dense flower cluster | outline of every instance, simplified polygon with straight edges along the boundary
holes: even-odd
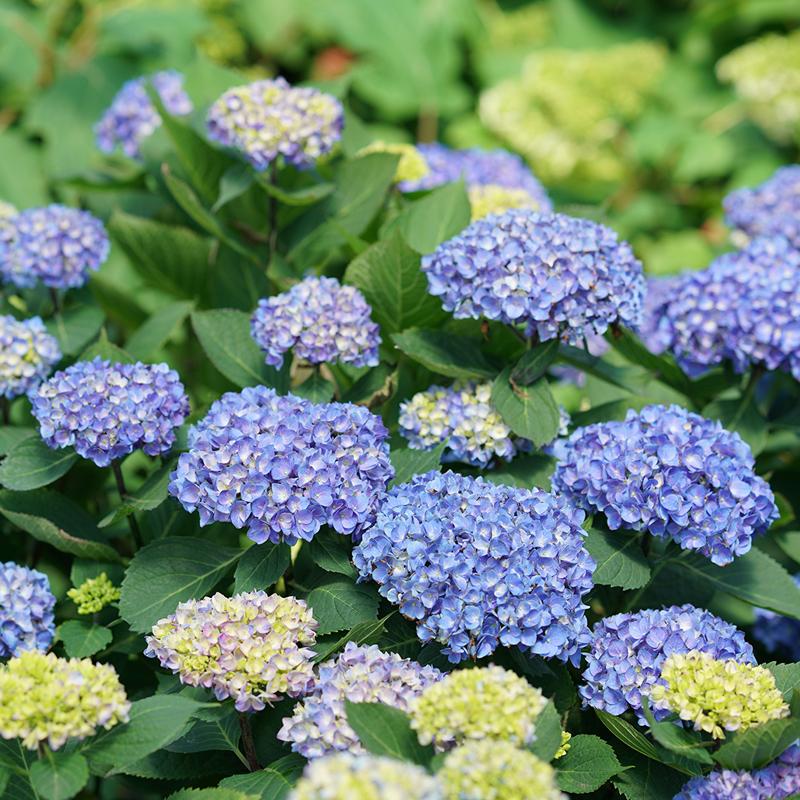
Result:
[[[276,159],[282,156],[286,162],[299,167],[307,167],[331,151],[340,138],[343,126],[343,109],[338,100],[332,96],[312,88],[291,87],[285,79],[279,77],[273,80],[262,80],[227,90],[211,107],[207,119],[207,128],[210,137],[225,146],[239,150],[257,170],[264,170]]]
[[[518,748],[509,742],[486,739],[470,741],[448,753],[437,775],[442,785],[444,800],[565,800],[564,795],[558,790],[554,771],[550,765],[540,760],[529,751]]]
[[[683,654],[694,650],[706,653],[717,659],[749,664],[755,663],[752,649],[740,630],[707,611],[687,604],[663,609],[618,614],[600,620],[594,627],[591,649],[585,656],[587,665],[583,673],[584,683],[579,690],[584,703],[617,716],[632,708],[643,725],[642,696],[648,697],[655,686],[662,681],[662,670],[665,660],[673,654]],[[667,713],[655,708],[655,718],[663,718]]]
[[[305,601],[259,591],[252,591],[228,597],[218,593],[210,597],[180,603],[174,614],[157,621],[147,639],[145,655],[157,658],[162,666],[178,674],[182,683],[212,689],[218,701],[232,697],[238,711],[258,711],[282,695],[297,697],[307,693],[313,685],[313,650],[309,649],[315,642],[317,624]]]
[[[31,394],[32,411],[39,423],[41,436],[50,447],[55,449],[73,446],[78,454],[100,466],[105,466],[139,448],[152,457],[169,451],[175,442],[175,429],[183,423],[189,412],[189,403],[177,373],[165,364],[119,364],[97,358],[92,361],[76,363],[64,370],[58,372]]]
[[[55,631],[53,610],[56,602],[51,590],[47,576],[40,572],[11,562],[0,562],[0,658],[6,658],[28,650],[47,650],[52,642]]]
[[[787,716],[790,710],[776,686],[774,675],[764,667],[738,663],[734,660],[720,660],[707,653],[694,650],[684,653],[673,653],[662,664],[661,677],[663,682],[652,687],[650,697],[655,708],[677,713],[682,720],[692,723],[695,730],[708,732],[716,739],[725,737],[725,731],[742,730]]]
[[[11,218],[9,224],[0,226],[0,276],[4,282],[23,288],[33,287],[40,282],[50,288],[65,289],[83,286],[88,279],[89,272],[98,270],[109,254],[109,240],[102,223],[88,212],[57,204],[28,209]]]
[[[285,292],[260,300],[251,320],[251,336],[266,354],[266,364],[280,368],[287,350],[293,349],[294,355],[313,364],[328,362],[341,362],[359,366],[376,366],[379,360],[378,351],[381,340],[378,325],[370,319],[371,308],[359,290],[354,287],[340,284],[337,279],[329,277],[308,277]]]
[[[718,421],[711,421],[677,406],[650,405],[638,412],[631,408],[623,421],[602,422],[578,429],[567,439],[558,441],[553,449],[559,461],[552,479],[553,488],[589,510],[603,512],[612,531],[622,528],[647,532],[674,540],[684,549],[696,550],[720,566],[749,551],[753,536],[764,532],[779,515],[769,484],[754,472],[754,458],[749,447],[738,434],[726,431]]]
[[[583,545],[582,528],[583,514],[562,499],[536,489],[524,490],[455,474],[431,472],[392,488],[382,502],[376,521],[353,552],[353,560],[362,578],[377,581],[381,594],[417,624],[417,634],[423,642],[436,641],[444,645],[442,652],[453,662],[490,655],[500,645],[518,645],[537,655],[578,662],[581,647],[590,640],[582,598],[592,587],[594,563]]]
[[[119,600],[121,595],[120,589],[115,587],[104,571],[96,577],[87,579],[79,587],[68,589],[67,596],[76,604],[78,613],[82,615],[98,613],[107,606]]]
[[[167,112],[176,116],[188,115],[193,109],[192,102],[183,89],[183,75],[174,71],[161,71],[150,76],[133,79],[124,84],[95,127],[96,142],[100,150],[111,154],[118,145],[129,158],[140,158],[140,144],[161,125],[161,119],[148,95],[147,88],[149,82],[158,94]]]
[[[800,620],[781,615],[766,609],[755,608],[755,619],[752,630],[753,638],[757,641],[770,653],[790,662],[800,661]],[[800,588],[800,572],[793,577],[795,582]]]
[[[427,687],[410,705],[411,726],[415,729],[421,743],[443,747],[478,739],[490,739],[507,741],[524,747],[535,739],[535,722],[547,702],[541,691],[516,674],[501,667],[491,665],[487,667],[455,671],[445,676],[442,680]]]
[[[220,520],[248,530],[248,536],[257,543],[310,541],[324,523],[338,532],[358,537],[363,527],[373,522],[379,501],[394,472],[389,459],[388,432],[380,419],[361,406],[344,403],[315,404],[292,395],[280,396],[267,387],[250,387],[239,393],[227,393],[213,404],[205,418],[189,430],[189,451],[180,455],[176,471],[172,474],[169,490],[189,512],[199,510],[201,526]]]
[[[440,679],[441,673],[432,666],[424,666],[393,653],[384,653],[376,646],[360,646],[350,641],[339,656],[320,665],[313,689],[294,709],[292,716],[285,718],[277,739],[291,743],[293,750],[310,759],[326,755],[336,751],[365,752],[357,736],[347,721],[345,702],[379,702],[407,712],[409,705],[424,689]]]
[[[82,740],[95,734],[98,728],[110,729],[119,723],[127,721],[130,707],[125,691],[113,667],[105,664],[94,664],[88,659],[65,659],[34,651],[28,651],[12,659],[0,668],[0,736],[5,739],[20,738],[23,746],[35,751],[41,742],[46,742],[52,750],[60,749],[69,739]]]
[[[512,324],[524,323],[527,336],[536,335],[542,341],[559,337],[572,343],[581,342],[584,336],[605,331],[609,325],[618,321],[631,327],[639,323],[645,285],[641,265],[626,242],[620,242],[611,229],[591,221],[558,214],[544,214],[523,210],[512,211],[474,222],[460,234],[439,246],[435,252],[422,258],[422,269],[427,275],[430,293],[442,298],[443,307],[457,318],[488,318]]]
[[[381,141],[376,141],[361,149],[357,155],[368,155],[374,153],[383,153],[396,155],[400,157],[396,170],[394,178],[395,183],[420,181],[429,173],[428,164],[419,149],[413,145],[405,143],[388,143]]]
[[[53,365],[61,359],[61,353],[57,339],[48,333],[41,318],[35,317],[20,321],[9,315],[0,316],[0,395],[9,399],[27,393],[38,386],[48,375]]]
[[[309,762],[300,779],[286,800],[443,800],[438,781],[417,765],[384,757],[365,754],[356,755],[345,753],[339,753]]]
[[[536,198],[523,189],[503,187],[493,184],[470,187],[468,194],[470,204],[472,221],[481,219],[492,214],[499,214],[512,209],[524,208],[536,211],[543,211]]]

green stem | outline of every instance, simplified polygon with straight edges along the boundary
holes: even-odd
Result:
[[[125,502],[126,497],[129,497],[125,484],[120,465],[118,461],[112,461],[112,468],[121,502]],[[141,549],[143,545],[142,535],[136,519],[133,512],[127,516],[128,523],[137,549]]]
[[[268,234],[269,256],[269,262],[271,265],[277,250],[277,246],[278,228],[277,224],[278,206],[277,199],[271,194],[268,201]],[[273,161],[270,167],[269,178],[271,186],[277,186],[277,161]]]

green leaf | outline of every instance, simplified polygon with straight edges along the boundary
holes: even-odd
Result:
[[[464,379],[480,379],[493,378],[497,371],[492,364],[481,351],[478,343],[474,340],[466,337],[442,333],[441,331],[421,330],[414,329],[395,334],[391,337],[396,347],[413,360],[439,374],[450,377]]]
[[[194,303],[190,301],[180,301],[166,305],[146,320],[131,336],[127,341],[125,347],[126,351],[139,360],[146,360],[163,347],[175,331],[192,311]]]
[[[103,324],[105,318],[102,310],[94,306],[78,306],[56,315],[46,323],[47,330],[57,338],[62,354],[69,356],[77,355],[97,336]]]
[[[543,761],[550,762],[561,745],[562,739],[562,730],[560,717],[552,700],[549,700],[536,720],[535,739],[527,748]]]
[[[233,752],[241,757],[242,762],[246,765],[246,761],[240,752],[238,746],[241,734],[238,713],[232,705],[227,704],[198,710],[195,714],[192,725],[186,733],[167,746],[168,751],[178,753],[186,753],[207,752],[220,750]]]
[[[704,407],[702,412],[705,417],[719,420],[727,430],[737,432],[750,446],[754,455],[758,455],[764,448],[767,441],[768,423],[759,410],[753,397],[746,393],[742,398],[717,400]]]
[[[320,663],[330,658],[345,646],[349,641],[362,645],[378,643],[388,620],[393,616],[395,612],[391,612],[384,617],[378,620],[367,621],[356,625],[332,644],[317,644],[317,654],[314,659],[315,663]]]
[[[773,662],[761,665],[770,670],[774,677],[777,687],[787,701],[791,699],[795,690],[800,689],[800,663],[780,664]]]
[[[558,784],[562,791],[574,794],[582,794],[595,791],[611,778],[623,770],[612,747],[597,735],[578,735],[571,738],[569,751],[556,762]]]
[[[729,738],[713,755],[714,760],[726,769],[753,771],[774,760],[800,737],[800,718],[784,718],[770,721],[735,734],[729,734]]]
[[[668,750],[686,758],[704,765],[713,765],[713,759],[704,745],[704,741],[701,735],[693,731],[687,730],[671,721],[657,722],[650,708],[648,700],[644,697],[642,702],[644,714],[649,726],[651,734],[657,742]]]
[[[241,556],[240,550],[217,545],[209,541],[188,537],[171,537],[153,542],[138,551],[127,570],[121,589],[120,614],[130,625],[133,631],[147,632],[155,622],[173,612],[179,602],[204,596],[226,575]]]
[[[593,577],[594,583],[629,589],[641,588],[647,584],[650,579],[650,568],[648,562],[641,549],[640,537],[631,533],[620,532],[612,533],[592,528],[587,531],[585,546],[597,565]]]
[[[30,770],[31,783],[35,791],[45,800],[69,800],[79,793],[89,780],[89,769],[85,758],[79,753],[53,752],[48,750],[45,755],[31,765]]]
[[[265,589],[274,584],[283,574],[291,562],[291,554],[290,547],[285,544],[264,543],[253,545],[246,550],[240,559],[236,567],[234,579],[234,593]]]
[[[439,469],[442,455],[447,443],[443,442],[431,450],[419,450],[408,448],[395,449],[390,452],[390,459],[396,474],[390,484],[392,486],[407,482],[416,475]]]
[[[511,371],[510,381],[517,385],[527,386],[539,380],[546,372],[557,356],[559,347],[558,340],[554,339],[526,351]]]
[[[183,789],[169,795],[167,800],[254,800],[255,795],[228,788],[205,788],[203,789]]]
[[[252,185],[256,177],[254,171],[248,164],[238,163],[228,168],[223,174],[219,182],[219,191],[211,211],[215,213],[228,203],[245,193]]]
[[[324,403],[328,402],[333,398],[334,392],[334,386],[332,382],[326,379],[318,372],[314,371],[304,382],[292,388],[292,393],[303,398],[307,399],[313,403]]]
[[[6,455],[20,443],[24,440],[34,436],[38,437],[39,433],[38,429],[28,427],[10,426],[0,426],[0,456]]]
[[[566,345],[561,345],[558,356],[558,361],[576,368],[605,382],[623,389],[634,394],[640,394],[651,377],[648,371],[638,366],[626,367],[617,366],[594,356],[582,349]]]
[[[537,487],[549,492],[551,485],[551,476],[554,470],[555,460],[551,457],[540,454],[527,455],[529,456],[516,457],[512,462],[504,463],[494,470],[484,473],[483,477],[490,482],[529,489],[533,487]]]
[[[431,763],[434,753],[432,746],[424,746],[420,744],[416,734],[411,728],[408,716],[398,709],[379,703],[355,703],[345,700],[348,723],[354,730],[365,749],[371,753],[425,766]]]
[[[661,761],[660,753],[656,748],[643,734],[622,718],[595,708],[595,713],[604,726],[618,739],[628,747],[650,759]]]
[[[337,581],[313,589],[309,594],[307,600],[319,625],[317,632],[319,636],[351,628],[358,623],[374,620],[377,616],[378,596],[371,587],[344,581]]]
[[[72,448],[60,449],[50,449],[39,436],[33,436],[23,440],[11,450],[0,465],[0,483],[4,488],[19,491],[26,491],[43,487],[57,480],[69,471],[78,457]]]
[[[234,789],[258,796],[263,800],[285,800],[300,776],[307,762],[300,755],[292,754],[274,761],[262,770],[252,773],[227,777],[220,782],[221,787]]]
[[[367,372],[342,394],[341,402],[363,403],[371,405],[371,403],[378,393],[388,392],[387,386],[391,386],[390,379],[394,372],[387,364],[380,364]]]
[[[156,508],[167,499],[170,476],[175,466],[175,460],[168,460],[158,469],[149,475],[147,479],[137,491],[126,496],[125,500],[115,510],[111,512],[98,523],[98,527],[102,528],[110,526],[132,514],[151,510]]]
[[[342,574],[353,579],[357,576],[357,572],[351,561],[352,544],[350,538],[337,533],[329,529],[323,529],[317,533],[309,544],[309,551],[312,559],[318,566],[327,571]]]
[[[344,161],[339,168],[335,179],[336,191],[328,198],[326,212],[331,214],[333,223],[348,233],[357,236],[363,232],[384,203],[384,199],[394,180],[394,176],[399,158],[395,155],[377,153]]]
[[[424,254],[431,253],[441,244],[459,233],[470,224],[471,209],[464,182],[460,180],[437,188],[412,204],[402,216],[400,226],[408,244],[418,252]]]
[[[58,627],[58,635],[63,642],[67,655],[71,658],[86,658],[103,650],[113,639],[112,631],[102,626],[81,620],[67,620]]]
[[[506,367],[495,380],[492,389],[492,403],[505,422],[515,434],[531,441],[538,447],[551,443],[558,433],[560,422],[559,410],[546,379],[541,378],[529,386],[514,385],[510,381],[511,367]]]
[[[655,761],[628,752],[624,759],[626,764],[632,765],[627,768],[613,780],[613,784],[617,791],[628,800],[672,800],[688,778]]]
[[[294,190],[286,190],[266,179],[262,179],[258,181],[266,193],[285,205],[292,206],[302,206],[311,205],[320,201],[332,194],[335,189],[335,185],[331,183],[320,183]]]
[[[98,339],[87,347],[78,357],[78,361],[90,361],[96,358],[100,358],[115,363],[133,363],[135,360],[130,354],[110,341],[105,329],[102,329]]]

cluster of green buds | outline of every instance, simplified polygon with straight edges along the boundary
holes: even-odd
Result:
[[[115,587],[104,571],[96,577],[87,579],[78,587],[69,589],[66,595],[76,604],[78,613],[82,615],[94,614],[99,612],[109,605],[120,599],[120,589]]]

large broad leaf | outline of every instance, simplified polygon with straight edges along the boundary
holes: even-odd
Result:
[[[754,455],[758,455],[764,448],[767,442],[768,434],[768,423],[760,411],[753,396],[746,391],[741,398],[716,400],[703,408],[703,416],[713,419],[718,419],[727,430],[737,432],[750,446]]]
[[[150,317],[132,334],[125,344],[126,351],[136,358],[142,360],[147,359],[163,347],[175,331],[192,311],[194,303],[190,301],[178,301],[165,306]]]
[[[220,546],[205,540],[187,537],[170,537],[152,543],[139,550],[128,568],[121,589],[120,614],[130,625],[133,630],[140,632],[148,631],[156,621],[173,612],[179,602],[204,596],[230,571],[241,555],[241,550]]]
[[[551,477],[556,463],[554,459],[541,453],[527,456],[517,457],[512,462],[502,464],[499,468],[483,474],[484,478],[492,483],[509,485],[528,489],[536,487],[549,491],[551,486]]]
[[[253,800],[253,795],[232,789],[228,788],[218,788],[190,789],[183,789],[169,795],[166,800]]]
[[[637,729],[620,717],[613,715],[601,710],[595,709],[595,713],[602,723],[611,733],[628,747],[650,759],[661,761],[658,749]]]
[[[101,309],[94,306],[78,306],[56,315],[46,323],[49,332],[57,338],[63,355],[74,356],[81,352],[99,332],[104,322],[104,315]]]
[[[777,687],[787,701],[791,699],[795,690],[800,689],[800,663],[780,664],[773,662],[763,664],[773,675]]]
[[[760,768],[779,756],[800,737],[800,718],[787,718],[770,721],[735,734],[713,754],[714,760],[726,769],[751,771]]]
[[[4,488],[19,491],[27,491],[48,485],[67,473],[78,457],[72,448],[56,449],[49,448],[37,434],[25,439],[10,450],[0,466],[0,483]]]
[[[599,737],[591,735],[579,735],[572,738],[569,751],[556,762],[558,786],[564,791],[573,794],[581,794],[595,791],[611,778],[623,770],[612,747]]]
[[[470,204],[463,181],[457,181],[437,188],[412,204],[402,217],[399,224],[408,243],[416,251],[423,254],[432,253],[438,246],[456,235],[469,225],[471,216]]]
[[[657,722],[650,709],[647,699],[643,699],[643,710],[653,738],[666,749],[683,757],[707,766],[713,765],[713,760],[706,747],[706,742],[700,734],[694,731],[687,730],[671,721]]]
[[[241,759],[243,764],[247,767],[247,762],[239,751],[239,744],[241,733],[238,714],[234,707],[226,704],[198,710],[195,715],[193,723],[188,731],[182,736],[167,746],[169,752],[184,753],[206,752],[218,750],[226,750],[237,754]]]
[[[30,770],[31,785],[37,793],[45,800],[69,800],[79,793],[89,780],[89,769],[85,758],[80,753],[53,752],[48,748],[43,756],[31,765]]]
[[[538,381],[545,373],[557,356],[559,347],[558,340],[552,340],[540,344],[525,352],[514,367],[510,375],[510,381],[517,385],[526,386]]]
[[[311,608],[315,619],[319,622],[317,633],[323,635],[350,628],[359,623],[377,619],[378,599],[377,595],[371,587],[344,581],[337,581],[315,588],[309,593],[307,601]]]
[[[100,652],[112,641],[113,635],[112,631],[105,627],[82,620],[67,620],[58,627],[58,634],[64,645],[67,655],[71,658],[86,658]]]
[[[395,475],[390,485],[392,486],[409,481],[416,475],[439,469],[442,455],[447,443],[443,442],[432,450],[419,450],[408,448],[395,449],[390,452],[390,459],[395,471]]]
[[[505,422],[515,434],[532,442],[540,447],[553,441],[558,433],[560,421],[559,410],[546,379],[540,378],[530,385],[525,386],[512,384],[510,380],[511,367],[507,367],[495,380],[492,389],[492,403]]]
[[[414,329],[392,335],[392,339],[397,348],[413,360],[442,375],[463,379],[482,379],[493,378],[497,371],[492,364],[481,351],[478,343],[472,339],[439,331],[421,330]]]
[[[316,404],[329,402],[333,398],[335,390],[334,384],[322,376],[318,371],[314,371],[304,382],[292,388],[292,393],[300,397],[307,399]]]
[[[641,549],[640,536],[624,533],[611,533],[592,528],[588,531],[585,546],[597,565],[593,577],[594,583],[619,587],[625,589],[636,589],[646,585],[650,578],[650,567]]]
[[[621,795],[629,800],[672,800],[689,778],[653,760],[628,752],[623,758],[624,763],[629,766],[613,780],[613,785]]]
[[[341,574],[354,579],[357,573],[351,559],[352,543],[349,537],[344,536],[328,529],[323,529],[316,534],[308,546],[312,560],[320,567],[326,571]]]
[[[562,728],[559,714],[552,700],[549,700],[536,720],[535,739],[527,748],[543,761],[548,762],[552,760],[562,743]]]
[[[283,574],[290,564],[291,554],[289,546],[285,544],[264,543],[251,546],[241,557],[236,567],[234,591],[238,593],[256,590],[263,590],[274,584]]]
[[[97,340],[92,343],[79,355],[77,360],[82,361],[90,361],[98,358],[119,364],[134,363],[136,359],[124,350],[109,340],[106,330],[102,329]]]
[[[585,350],[567,345],[562,345],[559,350],[558,361],[578,369],[603,381],[623,389],[634,394],[640,394],[651,379],[651,375],[649,371],[639,366],[623,367],[612,364],[600,358],[593,356]]]
[[[302,757],[296,754],[291,754],[275,761],[262,770],[250,774],[230,776],[220,781],[220,786],[241,791],[259,797],[263,800],[285,800],[291,790],[302,773],[306,762]]]
[[[395,612],[391,612],[381,619],[363,622],[356,625],[335,641],[331,643],[318,643],[316,647],[317,654],[314,659],[315,663],[323,662],[330,658],[340,650],[349,642],[365,645],[378,643],[389,619],[393,616]]]
[[[412,730],[408,716],[398,709],[379,703],[354,703],[346,700],[347,721],[358,736],[365,749],[374,754],[427,766],[431,762],[434,752],[432,747],[421,745],[416,733]]]

